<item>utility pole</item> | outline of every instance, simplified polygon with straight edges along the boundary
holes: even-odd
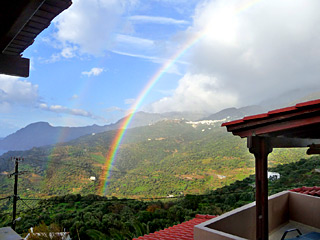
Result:
[[[15,179],[14,186],[13,205],[12,223],[12,229],[15,230],[16,222],[16,212],[18,196],[18,174],[19,176],[18,166],[19,162],[23,160],[23,158],[19,158],[13,157],[14,158],[10,158],[15,161],[15,172],[9,175],[9,177],[12,177],[14,174]]]

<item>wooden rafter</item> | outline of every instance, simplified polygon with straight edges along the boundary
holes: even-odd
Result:
[[[29,47],[33,43],[35,39],[44,29],[48,27],[53,19],[64,10],[68,8],[72,4],[71,0],[4,0],[0,9],[0,51],[1,57],[0,73],[17,76],[25,77],[29,77],[29,60],[21,57],[24,50]]]
[[[30,60],[26,58],[23,58],[19,56],[13,56],[2,54],[0,54],[0,73],[10,75],[22,77],[28,77],[29,75],[29,70]]]

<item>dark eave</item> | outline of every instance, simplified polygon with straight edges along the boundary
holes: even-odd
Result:
[[[44,29],[48,27],[54,18],[71,5],[71,0],[6,0],[1,2],[0,15],[0,63],[0,73],[5,74],[25,77],[29,77],[29,59],[23,58],[21,56],[23,51],[33,43],[35,39]]]
[[[320,99],[297,104],[294,106],[273,110],[266,113],[245,117],[239,120],[224,123],[221,125],[227,127],[227,131],[231,132],[235,135],[242,137],[251,137],[256,136],[267,137],[276,143],[273,147],[299,147],[308,146],[312,144],[319,144],[320,140]]]

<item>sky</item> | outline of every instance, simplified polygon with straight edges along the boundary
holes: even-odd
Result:
[[[256,104],[267,99],[273,99],[287,91],[309,87],[319,88],[320,64],[320,1],[315,0],[131,0],[73,0],[72,6],[61,14],[38,36],[33,44],[22,55],[31,59],[30,76],[24,79],[0,74],[0,137],[4,137],[33,122],[45,121],[54,126],[85,126],[94,124],[103,125],[113,123],[126,114],[140,100],[138,110],[158,113],[174,111],[193,111],[213,113],[228,107],[238,107]],[[142,98],[141,93],[159,70],[160,75]]]

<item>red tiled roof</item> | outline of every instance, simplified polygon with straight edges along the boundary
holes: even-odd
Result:
[[[174,226],[146,235],[135,238],[132,240],[186,240],[193,240],[193,232],[194,226],[213,218],[217,216],[207,215],[203,215],[197,214],[194,219],[190,220]]]
[[[312,187],[307,187],[303,186],[305,187],[296,188],[289,190],[289,191],[305,194],[309,195],[316,196],[320,197],[320,187],[316,186]]]
[[[320,99],[296,104],[295,106],[287,107],[270,111],[266,113],[249,116],[240,119],[224,123],[221,125],[227,127],[227,131],[231,132],[235,135],[242,137],[255,136],[270,136],[275,137],[279,136],[284,137],[307,138],[312,139],[319,139],[320,137],[318,131],[320,128]]]
[[[262,119],[267,118],[272,116],[270,115],[280,114],[290,112],[295,112],[296,110],[310,106],[315,106],[320,104],[320,99],[315,100],[311,101],[296,104],[295,106],[287,107],[270,111],[269,112],[255,115],[249,116],[244,117],[244,118],[228,122],[223,123],[222,126],[225,126],[234,125],[239,123],[243,123],[250,120],[257,119]]]

